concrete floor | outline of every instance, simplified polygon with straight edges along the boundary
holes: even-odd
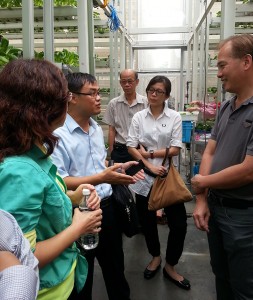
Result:
[[[183,255],[177,267],[178,272],[190,280],[192,287],[190,291],[186,291],[179,288],[164,278],[162,273],[162,269],[158,272],[154,278],[150,280],[145,280],[143,276],[143,272],[151,258],[147,251],[143,235],[139,234],[131,238],[124,237],[125,269],[125,273],[131,289],[131,300],[216,300],[215,294],[214,277],[211,270],[209,261],[210,261],[208,248],[206,234],[196,229],[194,224],[193,217],[188,217],[188,228]],[[93,300],[107,300],[108,299],[101,271],[100,266],[96,262],[93,292]],[[164,263],[165,250],[168,230],[167,225],[158,225],[159,229],[162,257]],[[194,202],[186,203],[187,214],[190,216],[193,210]]]

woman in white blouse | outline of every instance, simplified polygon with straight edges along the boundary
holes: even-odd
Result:
[[[182,121],[179,113],[169,108],[166,101],[169,98],[171,90],[171,82],[166,76],[156,76],[150,80],[146,89],[149,105],[149,107],[135,114],[132,120],[127,141],[128,150],[131,156],[137,160],[141,159],[148,170],[144,179],[129,187],[136,193],[136,203],[140,219],[148,250],[152,257],[144,272],[144,278],[149,279],[153,278],[161,266],[160,244],[159,240],[156,217],[156,211],[148,211],[148,201],[151,189],[156,175],[164,175],[168,166],[163,167],[162,162],[166,148],[169,148],[169,157],[178,155],[182,146]],[[179,287],[186,290],[190,290],[190,282],[177,272],[174,267],[178,262],[182,254],[187,227],[187,219],[184,204],[178,204],[163,208],[164,209],[168,222],[169,231],[167,244],[166,257],[166,262],[163,271],[164,277],[168,279]]]

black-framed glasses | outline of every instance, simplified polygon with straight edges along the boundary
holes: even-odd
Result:
[[[165,95],[165,92],[161,90],[152,88],[151,88],[148,90],[147,91],[148,94],[153,94],[154,93],[159,96],[163,95],[164,93]]]
[[[137,79],[134,80],[132,79],[123,80],[125,79],[121,80],[120,79],[120,83],[123,85],[127,85],[126,84],[132,85]]]
[[[93,98],[95,98],[100,95],[100,90],[96,91],[92,91],[88,93],[80,92],[72,92],[75,94],[89,96]]]

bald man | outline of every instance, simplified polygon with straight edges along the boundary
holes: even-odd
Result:
[[[120,74],[120,84],[123,90],[123,92],[120,96],[115,98],[110,101],[107,107],[103,120],[103,122],[109,125],[108,141],[109,145],[109,151],[111,155],[111,159],[115,162],[126,162],[134,159],[129,155],[126,145],[126,140],[128,136],[128,132],[131,122],[133,115],[137,112],[147,107],[147,98],[137,93],[136,90],[139,81],[137,72],[131,69],[125,69]]]

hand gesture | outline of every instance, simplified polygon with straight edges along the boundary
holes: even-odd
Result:
[[[128,168],[131,164],[138,164],[138,162],[134,161],[132,162],[128,162],[124,164],[118,163],[112,166],[105,169],[102,173],[103,179],[100,181],[112,184],[121,184],[125,185],[134,184],[137,180],[141,179],[138,177],[144,178],[143,172],[138,173],[134,176],[131,176],[124,174],[126,167],[127,164]]]

